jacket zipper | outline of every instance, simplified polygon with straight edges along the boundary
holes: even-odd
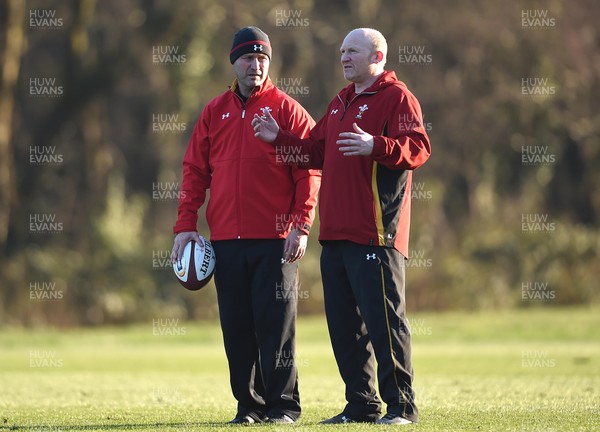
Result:
[[[370,95],[378,93],[376,92],[362,92],[364,93],[357,94],[351,99],[347,107],[346,105],[342,99],[339,94],[337,96],[341,103],[343,107],[343,112],[341,116],[340,117],[340,122],[342,121],[346,113],[347,109],[348,108],[353,104],[356,99],[362,95]],[[373,246],[374,242],[373,239],[369,239],[369,245]],[[373,220],[376,229],[377,231],[377,222],[375,218]],[[386,240],[385,235],[386,237],[385,230],[385,226],[384,229],[384,245]],[[375,199],[374,195],[372,199]],[[375,205],[374,201],[373,204]],[[377,243],[379,243],[378,240]]]
[[[237,164],[238,166],[236,175],[237,203],[236,208],[236,212],[238,224],[238,232],[237,239],[241,239],[242,225],[241,208],[241,204],[240,202],[242,194],[241,191],[241,147],[240,150],[240,156]],[[244,101],[238,94],[234,92],[234,95],[240,100],[242,108],[241,117],[242,120],[245,119],[245,114],[246,110],[245,107],[248,100]],[[244,131],[243,120],[241,126],[241,143],[243,143],[244,137]]]

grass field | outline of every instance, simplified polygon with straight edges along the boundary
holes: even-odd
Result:
[[[419,424],[406,426],[347,425],[339,426],[317,426],[320,420],[338,413],[344,407],[343,387],[334,362],[323,318],[303,318],[298,322],[297,361],[300,371],[300,388],[304,412],[300,422],[292,426],[251,426],[255,429],[274,431],[295,430],[386,430],[399,428],[409,431],[549,431],[600,430],[600,309],[536,309],[507,312],[420,314],[411,317],[417,398],[421,419]],[[163,319],[132,327],[64,330],[41,329],[37,330],[0,329],[0,430],[67,431],[166,431],[231,430],[237,427],[223,424],[235,415],[235,404],[229,390],[227,367],[218,325],[181,322]]]

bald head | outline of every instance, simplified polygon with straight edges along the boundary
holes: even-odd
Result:
[[[387,57],[387,42],[384,36],[377,30],[370,28],[358,28],[349,32],[346,38],[350,37],[363,39],[367,43],[368,43],[373,53],[382,52],[382,58],[380,61],[380,65],[382,69],[385,65]]]
[[[382,34],[376,30],[367,28],[360,28],[351,31],[344,39],[340,48],[341,56],[341,61],[345,78],[350,81],[355,83],[355,90],[357,93],[362,91],[369,87],[384,71],[384,67],[386,60],[387,48],[387,44]]]

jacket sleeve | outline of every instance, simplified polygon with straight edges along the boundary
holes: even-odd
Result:
[[[297,228],[305,234],[308,234],[313,223],[315,216],[319,190],[321,181],[321,174],[320,170],[310,169],[293,165],[291,167],[291,173],[295,186],[295,194],[291,214],[292,228]],[[283,105],[284,109],[283,115],[280,124],[286,124],[284,129],[289,130],[291,135],[299,141],[303,138],[308,136],[310,130],[314,127],[315,123],[312,118],[301,105],[294,101],[285,101]]]
[[[413,170],[422,165],[428,158],[431,152],[430,142],[424,127],[420,105],[415,97],[409,91],[402,91],[399,103],[395,103],[386,126],[387,132],[380,136],[374,136],[374,143],[372,156],[374,160],[391,169]]]
[[[210,144],[208,134],[208,124],[210,110],[206,107],[195,126],[186,151],[183,162],[183,176],[180,193],[177,220],[172,232],[176,234],[182,232],[197,230],[198,209],[204,204],[206,197],[206,191],[210,186],[212,175],[209,163],[209,158]]]

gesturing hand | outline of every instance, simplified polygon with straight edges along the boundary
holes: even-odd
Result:
[[[340,138],[346,138],[335,141],[340,146],[339,149],[345,156],[367,156],[372,154],[373,150],[373,136],[364,131],[355,123],[353,123],[353,128],[355,132],[344,132],[339,134]]]
[[[279,127],[276,121],[272,116],[268,109],[263,109],[263,115],[259,117],[256,113],[251,123],[253,127],[255,132],[255,136],[264,141],[269,143],[273,142],[276,138],[279,131]]]

